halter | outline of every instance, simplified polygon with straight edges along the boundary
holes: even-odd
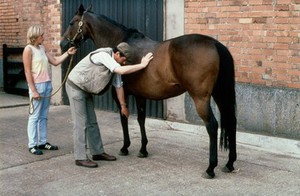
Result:
[[[77,35],[81,35],[81,40],[84,40],[84,36],[82,32],[83,20],[85,13],[87,13],[89,9],[90,8],[86,9],[83,13],[81,17],[81,19],[78,24],[78,27],[77,32],[72,39],[67,38],[68,41],[73,45],[75,45],[75,41],[74,43],[75,39],[79,36]]]

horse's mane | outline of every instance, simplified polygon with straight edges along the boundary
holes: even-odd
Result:
[[[126,37],[125,35],[124,41],[128,41],[127,40],[132,38],[137,39],[141,39],[145,37],[145,35],[137,30],[138,29],[132,28],[128,28],[125,26],[115,21],[104,15],[96,15],[99,20],[103,19],[104,20],[108,21],[110,23],[122,29],[126,34]],[[90,11],[87,11],[94,14],[96,14]]]
[[[101,19],[99,20],[103,19],[109,22],[125,31],[129,30],[128,29],[128,28],[121,24],[116,22],[116,21],[113,20],[104,15],[96,15],[98,19]]]
[[[126,34],[126,38],[125,36],[124,41],[127,41],[129,39],[141,39],[145,38],[145,35],[137,30],[138,29],[131,28],[129,29],[127,29]]]

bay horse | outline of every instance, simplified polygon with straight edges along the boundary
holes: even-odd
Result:
[[[119,43],[124,41],[130,44],[136,52],[128,59],[128,63],[139,63],[142,57],[148,52],[152,52],[154,57],[146,69],[139,71],[135,73],[123,76],[125,92],[134,96],[137,104],[138,120],[141,132],[141,148],[139,154],[140,157],[148,157],[146,146],[148,142],[145,127],[145,117],[146,99],[159,100],[165,99],[179,95],[187,91],[193,100],[198,114],[205,124],[209,137],[209,166],[202,176],[206,178],[211,178],[215,177],[214,169],[218,163],[218,138],[218,123],[212,111],[210,103],[211,97],[214,99],[220,112],[221,135],[220,140],[220,148],[229,149],[229,158],[227,164],[223,167],[222,171],[227,172],[231,172],[235,169],[233,165],[237,158],[236,149],[236,104],[234,66],[234,60],[228,49],[221,43],[215,39],[206,35],[196,34],[185,35],[161,42],[154,41],[135,29],[130,29],[102,15],[98,15],[80,5],[75,15],[70,22],[64,36],[70,42],[74,45],[91,38],[97,47],[114,47]],[[124,141],[123,146],[120,153],[127,156],[130,143],[128,128],[128,119],[124,116],[120,114],[123,131]],[[115,98],[119,108],[120,106],[117,99]]]

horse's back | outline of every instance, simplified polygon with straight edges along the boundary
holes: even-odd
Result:
[[[201,46],[204,47],[212,46],[218,41],[211,37],[205,35],[199,34],[187,34],[169,40],[167,40],[171,42],[171,47],[175,47],[179,49],[183,49],[187,47],[191,48],[195,47],[197,48]]]
[[[143,70],[133,73],[129,75],[124,75],[123,77],[125,81],[124,84],[126,89],[131,93],[139,96],[157,100],[163,99],[176,96],[181,94],[186,91],[180,84],[177,78],[172,65],[171,64],[171,59],[168,51],[169,47],[170,41],[166,41],[159,44],[157,44],[154,50],[152,50],[154,58],[149,63],[148,67]]]
[[[146,69],[136,73],[134,73],[124,77],[126,87],[131,93],[152,99],[163,99],[176,96],[186,91],[195,92],[204,91],[204,94],[210,94],[217,77],[218,70],[219,58],[215,45],[216,40],[207,36],[195,34],[191,35],[185,35],[159,43],[155,48],[154,52],[154,57]]]

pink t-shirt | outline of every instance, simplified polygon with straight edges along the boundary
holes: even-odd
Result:
[[[33,77],[34,83],[40,83],[44,82],[51,81],[51,77],[50,66],[48,62],[48,57],[46,56],[45,49],[41,44],[39,47],[39,49],[31,45],[27,45],[31,48],[32,54],[32,59],[31,72]]]

